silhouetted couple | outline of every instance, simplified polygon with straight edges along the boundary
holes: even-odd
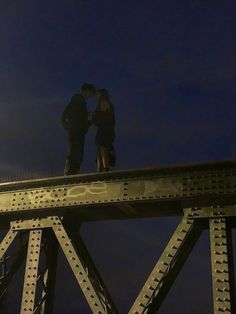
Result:
[[[62,117],[62,122],[64,129],[68,132],[69,148],[64,173],[66,175],[78,174],[83,159],[85,136],[88,131],[89,126],[93,124],[97,126],[97,131],[95,141],[97,152],[96,160],[97,164],[97,171],[108,171],[115,163],[115,152],[113,146],[115,135],[115,117],[113,104],[111,102],[107,90],[103,89],[96,91],[95,86],[92,84],[86,83],[82,85],[80,94],[74,94],[64,111]],[[97,106],[95,112],[88,114],[86,101],[88,98],[96,96],[97,102]]]

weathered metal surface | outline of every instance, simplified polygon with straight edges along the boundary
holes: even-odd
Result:
[[[182,258],[185,253],[186,247],[185,248],[186,241],[190,238],[194,239],[191,234],[193,232],[194,224],[194,220],[190,219],[183,218],[170,240],[159,259],[153,270],[144,285],[132,307],[129,312],[129,314],[148,314],[155,313],[163,300],[163,290],[167,288],[166,285],[166,281],[170,280],[170,277],[174,277],[173,273],[177,263]]]
[[[49,228],[51,227],[51,223],[50,218],[55,216],[49,216],[46,218],[42,218],[36,217],[38,218],[29,219],[13,220],[11,223],[11,229],[14,230],[18,230],[16,231],[23,230],[40,229],[45,228]]]
[[[27,242],[22,239],[22,237],[18,237],[19,241],[18,245],[15,245],[14,251],[9,254],[4,254],[1,260],[0,261],[1,274],[0,281],[0,304],[2,304],[4,297],[6,294],[9,288],[9,286],[13,279],[15,275],[25,261],[27,249]]]
[[[56,261],[57,257],[55,239],[62,249],[87,301],[92,313],[118,313],[101,277],[96,268],[90,255],[81,238],[77,233],[79,224],[86,220],[94,219],[94,214],[99,220],[108,219],[126,219],[161,216],[181,215],[182,219],[130,310],[128,314],[149,314],[156,313],[203,229],[209,220],[210,225],[213,287],[214,314],[223,313],[234,313],[233,300],[233,267],[232,249],[228,235],[236,220],[236,162],[224,162],[220,163],[163,168],[148,169],[52,178],[20,182],[0,184],[0,202],[1,226],[10,228],[0,245],[0,259],[6,257],[6,253],[14,239],[20,233],[30,231],[22,301],[21,314],[51,314],[53,309],[53,296],[55,281]],[[0,281],[0,291],[4,291],[23,259],[25,254],[19,254],[8,273],[4,273]],[[40,254],[44,254],[43,261],[40,265]],[[230,224],[225,222],[230,218]],[[51,235],[54,239],[51,243]]]
[[[195,208],[188,208],[184,209],[184,212],[187,217],[192,218],[209,218],[232,217],[236,217],[236,205],[227,205],[225,206],[219,206],[215,207],[213,206],[209,207]]]
[[[72,242],[77,254],[80,258],[82,263],[86,269],[86,273],[94,288],[99,298],[101,303],[102,303],[106,313],[114,314],[118,313],[118,312],[105,285],[92,259],[82,239],[78,233],[79,230],[74,223],[75,228],[72,227],[73,225],[70,220],[67,223],[68,226],[67,231],[68,235]]]
[[[39,261],[41,245],[42,230],[34,230],[29,232],[29,236],[28,251],[26,263],[24,282],[23,295],[22,294],[21,314],[33,314],[35,306],[35,297],[37,284],[37,280]]]
[[[15,231],[10,229],[6,235],[1,243],[0,248],[0,258],[2,258],[5,253],[17,235],[18,235],[19,231]]]
[[[69,264],[76,278],[91,309],[92,313],[102,314],[109,313],[116,313],[116,310],[112,309],[111,304],[105,303],[99,294],[94,283],[87,272],[87,267],[83,263],[81,259],[77,253],[60,220],[59,217],[51,217],[52,224],[52,228],[64,253]]]
[[[170,201],[180,201],[184,207],[196,205],[199,201],[209,203],[209,198],[213,204],[223,203],[227,203],[229,199],[236,202],[236,163],[223,163],[214,167],[210,164],[197,167],[184,167],[181,173],[181,168],[160,169],[146,170],[141,171],[119,172],[111,174],[110,179],[106,173],[102,175],[63,177],[48,179],[46,180],[0,185],[0,213],[5,215],[22,212],[36,212],[45,209],[73,208],[77,210],[80,206],[121,203],[157,202]]]
[[[41,290],[38,294],[39,298],[35,307],[34,314],[49,314],[53,313],[54,297],[55,286],[56,280],[57,262],[58,256],[58,243],[52,230],[47,229],[46,231],[44,228],[41,249],[41,251],[44,255],[43,261],[41,261],[40,266],[37,282],[37,286],[41,288]]]
[[[228,249],[229,251],[227,240],[226,231],[227,227],[225,218],[215,218],[209,220],[210,226],[211,252],[212,275],[213,287],[214,314],[231,313],[231,287],[228,260]]]

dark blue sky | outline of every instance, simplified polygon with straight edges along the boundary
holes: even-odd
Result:
[[[4,177],[62,174],[66,152],[66,135],[60,125],[60,115],[73,93],[78,91],[81,84],[86,81],[91,81],[99,88],[107,88],[111,93],[117,116],[117,131],[116,146],[118,158],[117,169],[229,159],[236,159],[235,141],[236,91],[236,4],[234,0],[151,0],[147,1],[75,0],[43,0],[39,1],[21,0],[2,0],[0,6],[0,138],[1,147],[0,175]],[[137,277],[137,286],[130,278],[130,288],[134,284],[134,289],[129,288],[127,282],[128,296],[119,298],[118,294],[123,288],[122,283],[113,284],[113,289],[117,294],[117,301],[122,309],[128,309],[142,282],[149,272],[156,258],[154,236],[159,223],[146,222],[113,223],[111,228],[108,224],[95,226],[96,238],[92,231],[92,226],[84,226],[83,233],[96,257],[100,254],[92,240],[99,237],[102,244],[107,229],[113,232],[121,248],[124,235],[120,235],[123,229],[131,242],[136,240],[134,235],[143,231],[142,245],[149,243],[151,261]],[[85,159],[82,172],[95,171],[95,154],[94,139],[95,129],[91,128],[87,137]],[[174,303],[162,313],[171,313],[171,307],[178,314],[193,313],[195,307],[179,312],[175,309],[182,303]],[[116,261],[116,252],[110,240],[108,246]],[[140,247],[137,241],[135,264],[136,270]],[[171,228],[168,224],[165,232],[168,239]],[[109,271],[103,268],[104,276],[109,279]],[[88,105],[89,109],[94,108],[95,104],[92,100]],[[123,256],[128,257],[129,248],[128,244]],[[100,260],[101,266],[105,261],[101,255]],[[75,308],[67,313],[77,313]],[[127,268],[123,267],[127,277]],[[131,266],[135,259],[130,259]]]

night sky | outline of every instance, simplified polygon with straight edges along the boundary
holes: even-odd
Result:
[[[73,93],[78,92],[82,82],[92,82],[99,88],[108,88],[116,110],[117,125],[115,145],[118,159],[117,169],[123,169],[224,160],[232,160],[236,158],[235,136],[236,96],[236,4],[234,0],[151,0],[147,1],[73,0],[0,0],[0,141],[1,145],[0,174],[3,180],[18,178],[62,175],[67,147],[66,135],[60,123],[61,114]],[[91,223],[82,226],[82,235],[121,314],[127,312],[178,222],[177,218],[136,221]],[[175,284],[160,313],[165,314],[212,313],[211,285],[208,232],[205,232]],[[55,312],[65,314],[90,313],[68,267],[60,256]],[[94,138],[96,130],[91,128],[86,138],[85,158],[81,172],[94,172],[96,168]],[[96,102],[92,100],[88,102],[89,111],[95,108]],[[12,314],[19,313],[12,308]]]

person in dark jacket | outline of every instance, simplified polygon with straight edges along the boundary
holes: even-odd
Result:
[[[106,89],[101,89],[97,91],[96,96],[98,104],[93,117],[93,122],[97,127],[97,131],[95,141],[97,148],[97,154],[96,158],[97,162],[97,171],[101,172],[102,171],[109,171],[109,170],[111,164],[110,155],[111,150],[114,152],[113,144],[115,136],[115,118],[114,107],[110,100],[109,94]]]
[[[84,83],[81,88],[81,93],[73,95],[69,103],[65,109],[62,115],[62,124],[64,128],[68,134],[69,144],[69,148],[65,166],[64,174],[67,175],[77,174],[79,172],[80,168],[83,158],[84,148],[84,144],[85,136],[88,130],[89,124],[86,100],[87,99],[95,95],[96,92],[94,84]]]

